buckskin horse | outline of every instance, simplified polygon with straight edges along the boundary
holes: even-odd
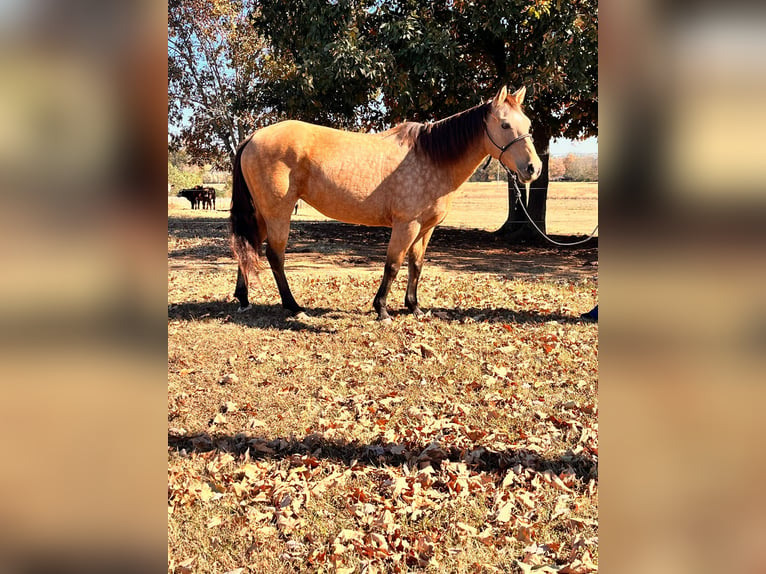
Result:
[[[510,93],[503,86],[492,100],[433,123],[404,122],[384,132],[373,134],[342,131],[292,120],[280,122],[256,131],[239,145],[233,165],[233,188],[231,210],[232,247],[239,264],[235,294],[242,312],[250,307],[248,297],[249,272],[263,268],[261,245],[267,239],[266,253],[284,308],[295,314],[304,312],[292,295],[284,270],[284,257],[293,209],[299,198],[330,218],[344,222],[372,226],[384,226],[392,229],[381,283],[372,303],[380,321],[391,322],[386,303],[391,285],[407,254],[409,258],[405,305],[416,317],[424,314],[418,305],[417,289],[426,249],[434,229],[447,215],[454,192],[473,172],[488,154],[516,173],[522,183],[529,183],[540,175],[541,163],[531,139],[529,118],[521,111],[526,88]]]

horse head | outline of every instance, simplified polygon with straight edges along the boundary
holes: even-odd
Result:
[[[530,129],[531,121],[522,111],[521,106],[527,89],[523,87],[510,95],[504,85],[491,102],[490,109],[485,119],[488,153],[493,157],[499,160],[504,167],[516,173],[522,183],[530,183],[539,177],[542,167],[542,163],[533,144]]]

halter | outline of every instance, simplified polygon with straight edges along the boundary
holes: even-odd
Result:
[[[484,122],[485,128],[485,132],[488,138],[492,144],[496,147],[501,150],[500,154],[497,159],[500,163],[506,170],[508,169],[502,161],[502,156],[504,152],[508,149],[515,143],[524,139],[528,138],[532,138],[531,133],[524,134],[517,137],[512,140],[504,146],[498,145],[492,138],[488,131],[486,121]]]

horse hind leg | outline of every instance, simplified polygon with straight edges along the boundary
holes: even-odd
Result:
[[[421,273],[426,249],[434,229],[433,227],[423,233],[423,235],[415,240],[410,249],[408,263],[408,283],[405,298],[405,305],[414,315],[418,317],[424,314],[420,308],[418,302],[417,292],[419,280]]]
[[[243,273],[241,268],[238,268],[237,280],[234,295],[240,303],[240,306],[237,310],[237,312],[243,312],[249,310],[251,307],[248,296],[248,281],[247,276]]]
[[[291,292],[284,270],[284,258],[289,230],[289,217],[285,226],[280,225],[279,230],[275,232],[272,227],[269,229],[267,242],[266,255],[271,267],[284,308],[294,314],[302,312],[303,308],[298,305]]]
[[[241,237],[241,243],[237,244],[237,239],[233,239],[232,246],[239,259],[236,286],[234,294],[235,298],[239,301],[240,306],[236,312],[243,312],[248,310],[252,307],[249,302],[249,272],[254,269],[258,274],[261,268],[256,250],[246,243],[248,241]],[[265,229],[265,224],[261,218],[256,215],[258,225],[252,230],[253,234],[252,239],[254,245],[260,246],[263,242],[266,236]],[[257,283],[261,283],[256,274]]]

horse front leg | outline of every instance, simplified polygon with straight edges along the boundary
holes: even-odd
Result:
[[[408,263],[408,283],[405,298],[405,306],[417,317],[421,316],[425,313],[419,308],[417,293],[418,285],[424,260],[424,255],[429,241],[434,230],[434,226],[423,233],[421,237],[417,238],[410,249]]]
[[[377,312],[379,321],[391,322],[391,318],[387,310],[387,298],[392,284],[400,268],[406,254],[420,231],[420,225],[416,222],[408,222],[406,223],[394,224],[387,252],[387,257],[382,280],[373,302],[373,306]]]

